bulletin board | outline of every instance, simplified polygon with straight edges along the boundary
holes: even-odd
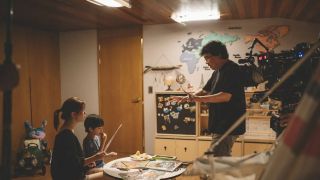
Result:
[[[186,93],[173,93],[167,92],[165,93],[156,93],[156,99],[157,133],[160,134],[173,134],[192,135],[196,135],[196,102],[185,102],[179,103],[169,98],[175,96],[186,96]]]

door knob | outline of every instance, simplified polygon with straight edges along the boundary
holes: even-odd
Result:
[[[134,103],[138,103],[143,99],[140,97],[139,97],[132,99],[132,101],[130,102]]]

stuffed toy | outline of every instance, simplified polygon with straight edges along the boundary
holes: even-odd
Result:
[[[41,126],[37,128],[33,128],[29,121],[26,121],[24,124],[26,131],[26,139],[37,139],[42,140],[44,139],[46,134],[45,133],[45,127],[47,124],[47,120],[43,120],[41,123]]]
[[[19,176],[22,175],[32,175],[36,174],[40,172],[43,176],[44,174],[45,176],[46,170],[45,164],[49,164],[50,163],[51,155],[51,151],[48,147],[47,141],[44,139],[46,135],[45,132],[45,126],[47,125],[47,121],[45,119],[43,122],[42,120],[40,127],[36,128],[33,128],[29,121],[24,122],[24,126],[26,131],[26,136],[24,142],[24,147],[19,150],[21,151],[18,151],[17,159],[17,163],[15,169],[15,175]]]

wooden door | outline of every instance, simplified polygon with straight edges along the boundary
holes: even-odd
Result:
[[[134,153],[138,150],[144,153],[143,134],[143,108],[142,104],[143,90],[142,78],[143,73],[142,64],[142,46],[141,42],[142,34],[142,27],[131,27],[127,28],[123,28],[111,29],[98,32],[99,50],[99,78],[100,112],[105,121],[105,129],[109,139],[121,122],[123,125],[111,145],[108,151],[112,151],[129,154]]]

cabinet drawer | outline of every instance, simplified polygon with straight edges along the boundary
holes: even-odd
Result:
[[[175,155],[175,140],[169,139],[155,139],[155,154],[160,155],[176,156]]]
[[[235,142],[233,145],[231,155],[234,156],[242,156],[242,143],[240,142]]]
[[[254,153],[262,152],[268,150],[272,147],[272,144],[270,143],[261,143],[249,142],[245,142],[244,145],[244,155],[246,155]]]
[[[204,154],[209,148],[211,144],[211,141],[198,141],[198,156],[200,156],[204,155]]]
[[[197,146],[196,141],[192,140],[176,140],[176,155],[179,160],[184,161],[191,161],[195,159],[197,155]]]
[[[202,156],[204,153],[204,152],[208,150],[211,144],[211,141],[199,141],[198,144],[198,156]],[[241,142],[235,142],[232,149],[231,155],[234,156],[242,156],[242,146]]]

